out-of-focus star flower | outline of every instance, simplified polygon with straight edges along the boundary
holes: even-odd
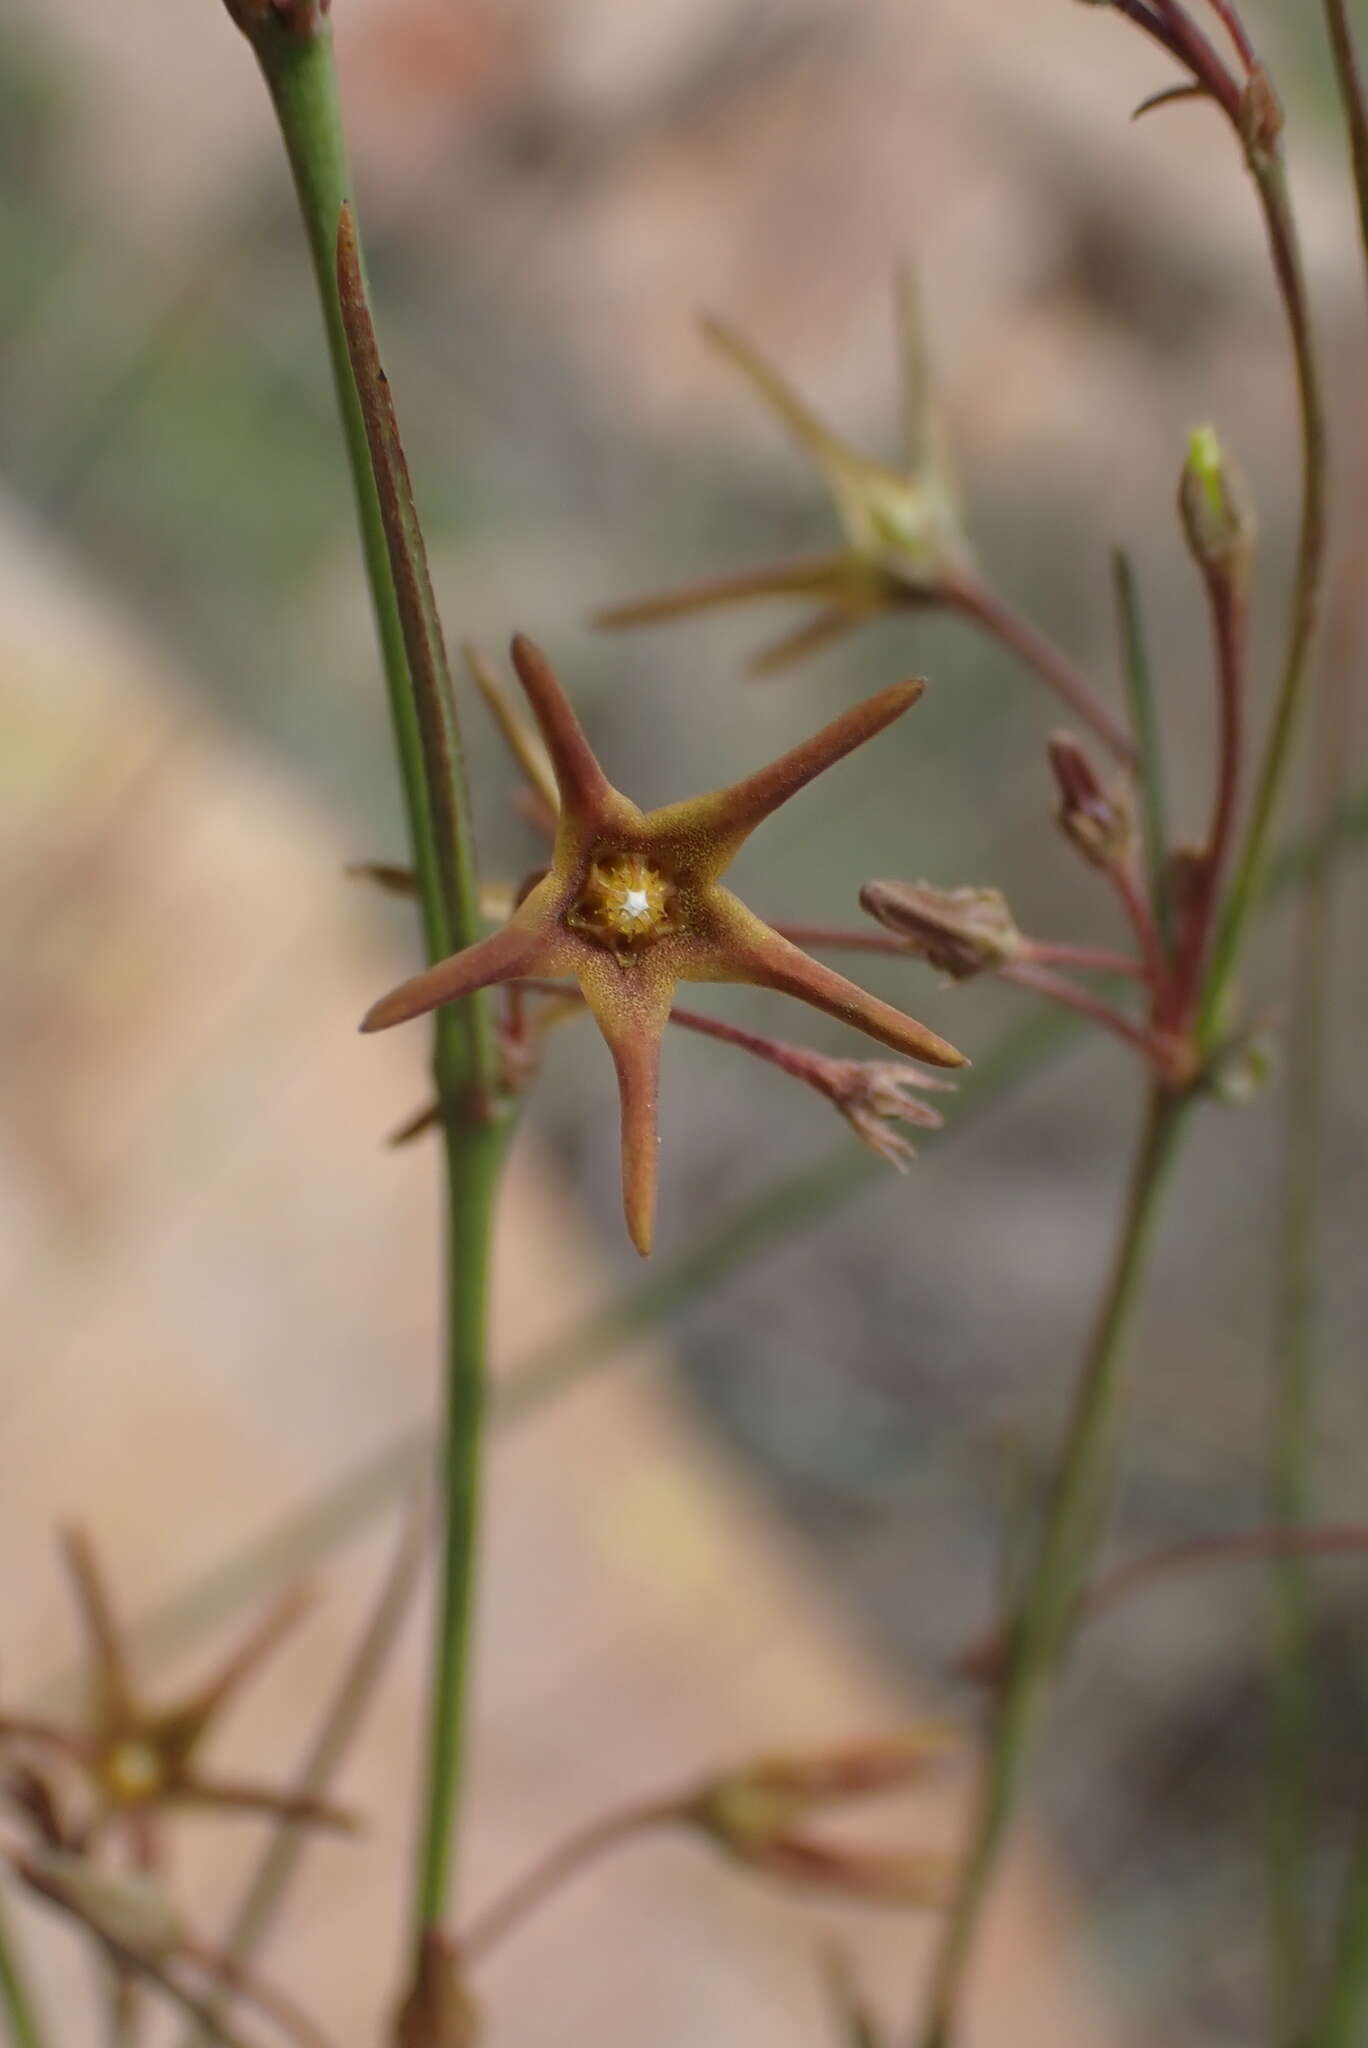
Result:
[[[621,1094],[624,1203],[631,1240],[644,1255],[651,1245],[657,1173],[658,1074],[661,1042],[678,981],[737,982],[790,993],[902,1054],[942,1067],[962,1066],[965,1057],[938,1035],[813,959],[756,917],[722,884],[721,877],[754,828],[812,779],[909,709],[921,692],[918,683],[894,687],[843,714],[817,734],[750,778],[709,794],[644,813],[609,783],[544,655],[521,637],[513,642],[513,660],[548,751],[560,799],[551,865],[500,930],[409,980],[371,1008],[362,1029],[386,1029],[486,987],[528,978],[575,978],[613,1054]]]
[[[902,273],[897,292],[904,393],[903,459],[896,469],[862,455],[834,433],[752,344],[722,320],[705,321],[706,337],[741,371],[823,476],[843,534],[843,546],[823,556],[771,565],[604,609],[595,616],[596,624],[612,629],[653,623],[748,599],[807,598],[818,607],[803,624],[752,660],[752,673],[774,673],[873,615],[919,603],[951,601],[967,578],[970,553],[931,407],[920,321],[910,274]]]
[[[931,1726],[813,1756],[765,1757],[702,1788],[683,1815],[733,1858],[760,1873],[806,1889],[818,1889],[865,1902],[907,1906],[936,1906],[946,1903],[953,1877],[953,1863],[940,1853],[836,1843],[810,1830],[809,1817],[833,1804],[901,1789],[921,1780],[957,1748],[956,1737],[945,1727]]]
[[[88,1694],[84,1726],[70,1729],[39,1719],[0,1715],[0,1740],[37,1746],[67,1757],[79,1767],[95,1795],[95,1829],[112,1819],[137,1820],[144,1816],[177,1808],[245,1812],[345,1828],[353,1825],[351,1817],[330,1804],[199,1770],[198,1752],[221,1711],[299,1617],[305,1604],[297,1593],[282,1600],[194,1694],[162,1708],[145,1703],[135,1683],[124,1638],[92,1547],[83,1530],[64,1533],[63,1549],[79,1605],[88,1659]]]

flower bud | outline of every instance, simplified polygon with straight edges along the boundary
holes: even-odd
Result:
[[[1048,756],[1061,797],[1055,817],[1065,836],[1091,864],[1104,869],[1118,866],[1130,857],[1134,842],[1134,824],[1128,797],[1120,787],[1106,788],[1082,745],[1071,733],[1059,732],[1049,741]]]
[[[1019,955],[1024,943],[1004,896],[995,888],[964,887],[945,891],[924,883],[871,882],[860,891],[861,905],[879,922],[908,942],[908,950],[957,981],[1005,966]]]
[[[466,1988],[456,1948],[448,1938],[431,1929],[424,1934],[415,1980],[397,2015],[393,2038],[394,2048],[473,2048],[478,2036],[478,2022],[474,2006]]]
[[[1223,450],[1215,431],[1207,425],[1192,431],[1179,489],[1179,509],[1189,547],[1204,575],[1245,581],[1252,557],[1255,523],[1248,490],[1240,471]]]

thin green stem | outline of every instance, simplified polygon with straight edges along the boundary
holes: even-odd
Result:
[[[1169,836],[1165,774],[1152,666],[1137,581],[1129,555],[1118,547],[1113,554],[1113,578],[1125,682],[1138,755],[1138,773],[1145,859],[1150,899],[1166,954],[1173,936],[1168,871]]]
[[[0,1908],[0,2010],[6,2023],[10,2048],[45,2048],[46,2037],[19,1961],[15,1942],[6,1917]]]
[[[249,35],[273,103],[293,178],[316,280],[361,535],[365,568],[380,644],[415,868],[421,882],[438,870],[419,722],[377,487],[371,468],[364,417],[350,363],[335,270],[336,240],[342,208],[351,201],[351,180],[345,150],[330,30],[321,17],[306,29],[292,29],[267,12],[251,20]],[[421,907],[430,958],[451,950],[436,890],[420,888]]]
[[[417,1972],[428,1933],[440,1925],[450,1888],[455,1856],[455,1824],[462,1787],[481,1461],[487,1395],[486,1360],[493,1197],[506,1147],[504,1127],[492,1124],[472,1129],[465,1144],[446,1147],[447,1212],[448,1358],[445,1416],[439,1455],[444,1513],[439,1558],[439,1589],[431,1684],[426,1790],[417,1867],[413,1928],[413,1965]]]
[[[1278,1271],[1268,1457],[1270,1510],[1280,1529],[1300,1530],[1310,1513],[1320,1146],[1325,1107],[1323,966],[1308,944],[1310,933],[1324,926],[1323,886],[1309,890],[1297,950],[1301,965],[1289,1066],[1288,1116]],[[1314,1706],[1310,1593],[1305,1562],[1289,1555],[1274,1566],[1270,1689],[1271,1735],[1266,1805],[1274,2039],[1285,2048],[1295,2048],[1301,2039],[1308,1972],[1306,1889]]]
[[[428,956],[433,961],[477,940],[481,925],[460,746],[445,651],[402,446],[370,316],[341,128],[332,46],[325,16],[311,0],[264,8],[254,0],[229,0],[251,41],[268,84],[293,170],[319,291],[361,525],[363,550],[384,659]],[[495,1114],[494,1064],[487,1002],[479,997],[440,1010],[435,1021],[435,1070],[446,1163],[446,1417],[441,1470],[444,1515],[424,1816],[418,1854],[413,1938],[414,1970],[446,1906],[461,1785],[485,1388],[491,1214],[507,1130]]]
[[[1365,263],[1368,266],[1368,105],[1346,0],[1325,0],[1325,9],[1337,81],[1349,131],[1354,182]]]
[[[1330,1975],[1330,1986],[1323,2008],[1307,2037],[1307,2048],[1360,2048],[1368,2015],[1368,1781],[1360,1790],[1361,1807],[1357,1839],[1354,1847],[1343,1914]]]
[[[1108,1487],[1121,1391],[1126,1340],[1159,1209],[1187,1106],[1184,1098],[1155,1089],[1150,1098],[1112,1270],[1085,1361],[1034,1569],[1011,1631],[1010,1660],[996,1704],[993,1737],[957,1889],[934,1966],[927,2010],[918,2037],[922,2048],[947,2048],[955,2038],[968,1969],[999,1857],[1019,1797],[1042,1705],[1065,1641]]]
[[[1330,1031],[1334,961],[1334,875],[1324,863],[1301,894],[1297,910],[1284,1163],[1268,1452],[1269,1505],[1277,1527],[1291,1535],[1302,1531],[1312,1511],[1322,1165],[1330,1095]],[[1271,1734],[1267,1810],[1273,2015],[1276,2041],[1300,2048],[1307,2016],[1309,1833],[1313,1807],[1314,1711],[1313,1623],[1306,1563],[1290,1555],[1274,1569],[1271,1662]],[[1362,621],[1357,564],[1350,563],[1337,591],[1317,705],[1317,742],[1311,812],[1323,833],[1342,812],[1353,735],[1350,679],[1356,672]]]
[[[1302,498],[1299,545],[1287,646],[1274,717],[1256,787],[1245,839],[1213,944],[1199,1017],[1199,1035],[1209,1045],[1219,1032],[1232,979],[1249,919],[1261,893],[1273,827],[1294,751],[1320,611],[1327,535],[1327,438],[1324,405],[1303,264],[1281,155],[1254,145],[1248,153],[1288,324],[1296,373],[1302,449]]]

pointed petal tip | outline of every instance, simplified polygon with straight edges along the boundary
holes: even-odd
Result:
[[[650,1257],[653,1247],[653,1219],[649,1217],[643,1218],[634,1218],[629,1214],[627,1219],[629,1235],[636,1251],[644,1259]]]
[[[924,679],[912,678],[901,683],[891,686],[871,700],[871,706],[882,705],[887,707],[887,716],[890,721],[900,716],[918,702],[927,687]]]

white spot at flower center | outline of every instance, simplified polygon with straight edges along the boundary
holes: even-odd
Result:
[[[571,922],[595,941],[613,949],[645,947],[674,928],[672,913],[673,885],[666,875],[638,852],[603,854],[591,864],[581,897],[572,914]]]

